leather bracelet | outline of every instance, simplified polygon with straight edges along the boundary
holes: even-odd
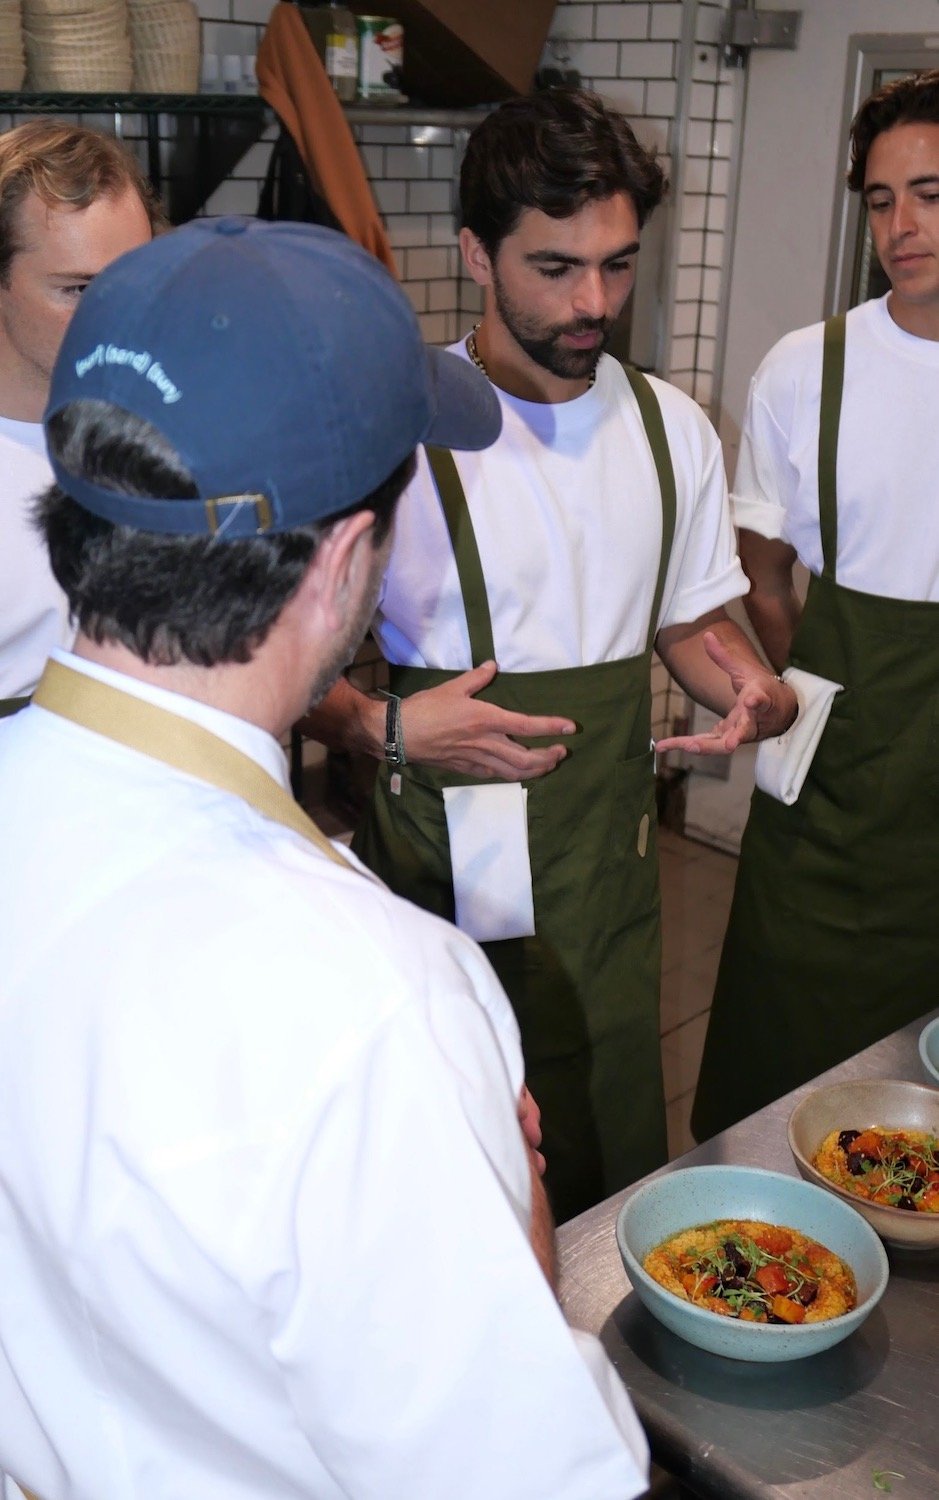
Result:
[[[385,693],[387,700],[385,731],[384,758],[387,764],[396,767],[401,767],[407,765],[401,718],[401,697],[392,693]]]

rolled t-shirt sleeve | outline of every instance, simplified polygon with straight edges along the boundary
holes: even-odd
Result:
[[[734,526],[749,530],[769,539],[788,539],[786,535],[787,499],[798,482],[798,475],[790,459],[786,438],[766,402],[759,371],[751,383],[731,500],[731,510]]]

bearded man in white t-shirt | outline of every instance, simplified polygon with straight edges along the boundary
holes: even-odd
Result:
[[[51,648],[66,644],[72,635],[64,595],[51,575],[45,550],[30,524],[30,501],[51,482],[41,422],[56,354],[77,302],[91,278],[119,255],[150,239],[155,227],[164,222],[160,207],[133,159],[113,139],[82,127],[51,121],[27,122],[0,136],[0,463],[4,480],[0,492],[0,716],[26,704]]]
[[[693,1119],[699,1139],[721,1129],[922,1014],[937,1001],[939,865],[939,422],[939,69],[888,85],[863,103],[852,125],[849,189],[863,194],[876,256],[891,285],[886,296],[855,306],[846,316],[791,333],[769,352],[752,383],[734,490],[741,556],[752,586],[745,606],[774,667],[788,666],[838,688],[800,795],[788,806],[757,786],[743,843],[736,890],[716,988]],[[796,559],[810,571],[809,591],[804,606],[792,583]],[[741,1069],[736,1048],[743,1023],[750,1066]]]
[[[650,696],[652,646],[685,688],[723,715],[713,734],[691,742],[692,749],[726,754],[742,741],[780,733],[795,715],[795,697],[762,663],[723,607],[747,588],[734,549],[718,440],[698,406],[674,387],[623,369],[603,347],[632,287],[641,226],[664,194],[664,174],[622,117],[588,92],[552,89],[498,108],[471,135],[461,172],[462,255],[485,300],[482,321],[453,351],[486,372],[503,407],[503,436],[478,457],[427,450],[405,498],[373,628],[392,669],[388,707],[340,683],[309,723],[326,743],[365,750],[385,762],[355,848],[393,887],[482,940],[517,1009],[532,1091],[542,1107],[549,1186],[558,1218],[567,1218],[661,1163],[667,1153],[658,1020],[660,937]]]

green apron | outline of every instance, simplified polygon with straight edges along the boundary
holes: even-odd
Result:
[[[806,604],[791,647],[791,663],[842,684],[799,799],[789,807],[756,789],[742,846],[735,892],[716,987],[691,1125],[698,1139],[707,1138],[939,1004],[939,604],[882,597],[843,587],[836,580],[837,533],[836,460],[844,361],[844,318],[826,324],[820,416],[819,493],[823,572],[811,578]],[[902,524],[900,518],[884,517],[882,525]]]
[[[15,698],[0,699],[0,719],[13,715],[28,707],[31,700],[27,697],[17,697]]]
[[[660,563],[645,650],[633,658],[568,669],[499,674],[479,698],[527,715],[565,715],[579,724],[567,757],[552,774],[526,782],[536,936],[482,944],[513,1004],[522,1036],[528,1085],[541,1108],[549,1194],[559,1222],[581,1211],[661,1164],[667,1155],[659,1037],[660,931],[655,797],[651,737],[650,661],[675,526],[675,483],[664,428],[653,389],[641,375],[627,370],[656,464],[663,511]],[[380,767],[374,797],[352,847],[396,891],[452,922],[454,899],[442,787],[472,784],[475,778],[408,765],[396,773]],[[488,601],[469,510],[451,454],[437,449],[429,454],[456,558],[474,666],[495,657]],[[460,675],[449,671],[391,667],[391,688],[403,697]]]

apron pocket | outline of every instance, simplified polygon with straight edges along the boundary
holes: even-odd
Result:
[[[455,920],[446,823],[440,790],[413,774],[411,765],[392,772],[387,765],[379,767],[373,795],[354,834],[352,849],[396,894],[451,922]]]
[[[870,870],[867,854],[838,825],[838,821],[829,804],[815,795],[805,795],[790,807],[755,788],[743,844],[737,882],[742,907],[744,885],[761,913],[750,918],[755,931],[768,931],[779,924],[789,933],[785,941],[798,951],[801,943],[809,944],[808,928],[850,935],[852,941],[864,930],[866,891]],[[735,915],[739,900],[735,891]]]

